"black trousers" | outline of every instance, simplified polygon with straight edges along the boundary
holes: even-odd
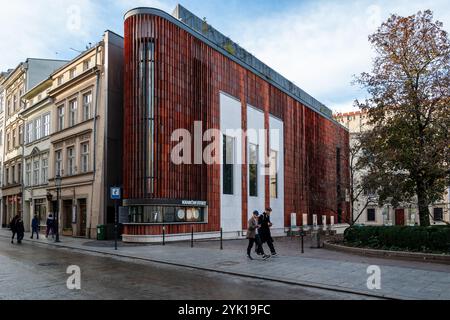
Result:
[[[276,252],[276,251],[273,244],[273,240],[270,236],[265,242],[265,244],[266,242],[272,254],[275,254]],[[262,249],[262,245],[261,243],[261,247]]]
[[[14,238],[16,234],[16,232],[14,231],[12,231],[12,236],[11,240],[14,240]]]
[[[37,239],[39,239],[39,230],[38,228],[34,228],[33,227],[32,232],[31,238],[33,238],[33,237],[36,232]]]
[[[264,250],[263,250],[261,242],[259,237],[257,235],[256,238],[248,238],[249,242],[247,250],[247,254],[250,255],[252,249],[254,244],[256,244],[256,251],[261,253],[264,254]]]

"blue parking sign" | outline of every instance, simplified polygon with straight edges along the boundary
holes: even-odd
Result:
[[[111,187],[111,191],[110,189],[111,195],[111,199],[114,200],[120,200],[121,198],[121,191],[120,187]]]

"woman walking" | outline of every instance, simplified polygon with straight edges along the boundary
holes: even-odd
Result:
[[[247,238],[249,241],[247,249],[247,255],[250,260],[254,260],[251,256],[251,251],[255,242],[258,249],[258,251],[262,252],[264,260],[268,258],[269,258],[269,256],[264,254],[261,243],[260,242],[258,234],[259,225],[258,222],[259,212],[255,210],[252,216],[248,222]]]

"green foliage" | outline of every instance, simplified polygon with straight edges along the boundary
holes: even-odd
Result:
[[[351,246],[388,250],[397,250],[421,252],[443,252],[450,253],[450,226],[432,226],[424,227],[416,226],[412,227],[406,226],[354,226],[345,230],[344,237],[344,242]]]
[[[441,22],[434,21],[432,12],[427,10],[407,17],[392,15],[369,39],[377,53],[371,73],[363,73],[356,81],[369,92],[369,98],[362,102],[357,101],[357,105],[367,113],[369,130],[361,137],[361,150],[360,165],[368,172],[364,183],[377,192],[379,204],[390,203],[395,206],[399,203],[417,201],[421,226],[429,226],[429,204],[442,199],[442,195],[450,180],[450,150],[449,146],[450,136],[450,39]]]

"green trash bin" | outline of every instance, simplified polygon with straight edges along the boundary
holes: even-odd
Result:
[[[97,240],[106,240],[106,226],[104,225],[98,225],[97,228]]]

